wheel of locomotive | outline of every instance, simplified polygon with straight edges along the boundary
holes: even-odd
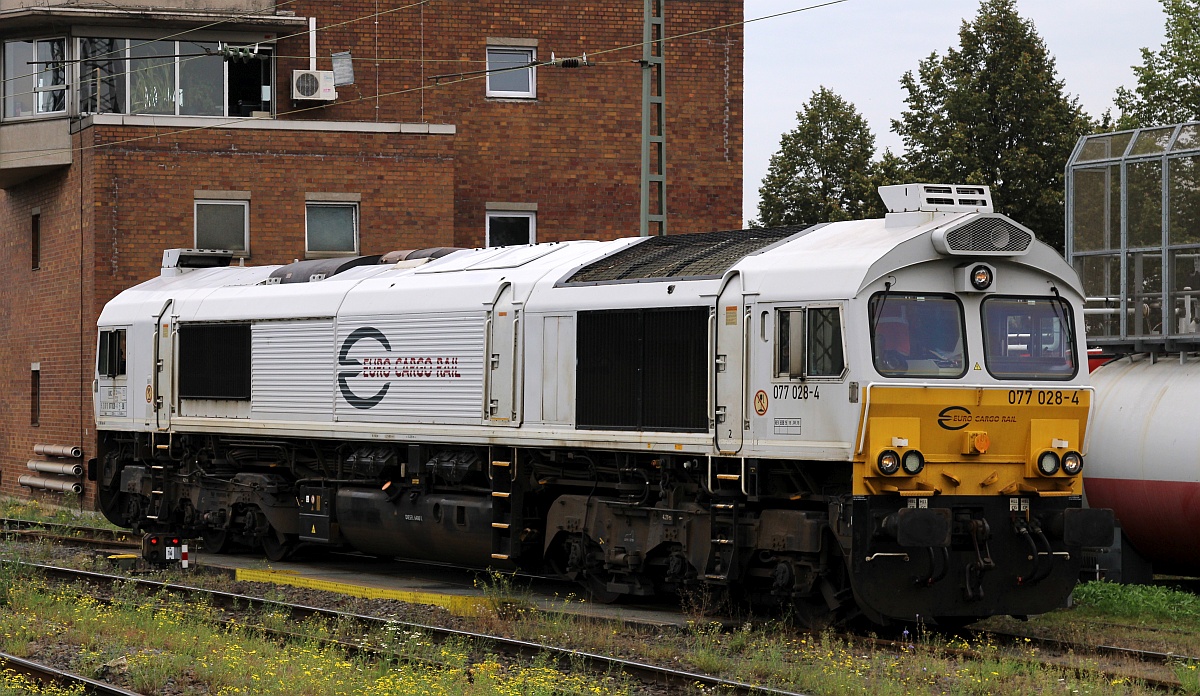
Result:
[[[203,549],[209,553],[220,554],[228,552],[233,544],[233,534],[227,529],[205,529],[202,533]]]
[[[271,527],[261,538],[261,545],[264,553],[269,560],[276,562],[282,561],[289,557],[295,551],[296,545],[296,541],[288,536]]]

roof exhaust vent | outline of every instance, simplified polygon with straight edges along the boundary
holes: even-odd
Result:
[[[910,212],[940,212],[944,213],[961,212],[994,212],[989,186],[960,184],[934,184],[916,183],[878,187],[878,192],[889,212],[893,213]]]

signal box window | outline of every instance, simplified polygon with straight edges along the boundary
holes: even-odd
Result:
[[[536,60],[536,48],[497,47],[489,47],[487,51],[487,84],[486,97],[536,99],[536,70],[532,65]]]
[[[358,205],[351,203],[320,203],[308,202],[306,206],[306,219],[307,257],[314,258],[357,254],[359,248],[358,225]]]
[[[790,379],[840,377],[845,368],[840,309],[836,307],[815,307],[806,309],[782,309],[777,311],[776,360],[776,377]]]
[[[8,41],[4,43],[4,117],[15,118],[64,112],[66,108],[66,85],[65,40],[61,38],[52,39]]]
[[[79,39],[79,109],[81,113],[116,113],[194,116],[249,116],[256,111],[269,112],[271,108],[271,46],[259,46],[257,54],[227,61],[222,57],[223,44],[212,41],[150,41],[109,38],[85,37]]]
[[[966,369],[962,308],[956,297],[936,295],[907,295],[879,292],[870,299],[870,316],[874,366],[880,375],[887,377],[917,377],[954,378],[964,376]]]
[[[111,378],[126,375],[126,329],[104,331],[100,333],[97,355],[97,372],[99,376]]]
[[[1042,297],[1038,298],[988,297],[982,304],[987,369],[991,375],[1000,379],[1064,380],[1072,378],[1076,373],[1075,351],[1069,305],[1059,298]]]
[[[500,246],[523,245],[536,243],[536,214],[532,212],[517,212],[497,211],[487,213],[487,246],[491,247]]]
[[[195,249],[222,249],[232,251],[239,256],[249,256],[248,232],[249,220],[249,203],[245,201],[215,200],[196,200],[194,204],[195,216]]]

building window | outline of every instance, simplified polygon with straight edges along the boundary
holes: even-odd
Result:
[[[532,244],[536,243],[536,212],[500,211],[487,211],[486,245],[491,247]]]
[[[359,253],[358,226],[358,205],[354,203],[330,202],[306,202],[306,253],[309,258],[316,258],[330,256],[353,255]]]
[[[31,426],[40,426],[40,363],[33,363],[31,366],[31,378],[30,422]]]
[[[249,256],[248,230],[249,226],[249,202],[242,200],[196,200],[194,204],[195,216],[195,249],[220,249],[232,251],[238,256]]]
[[[79,39],[79,107],[81,113],[114,113],[201,116],[250,116],[255,112],[270,112],[272,107],[272,90],[271,47],[259,46],[259,55],[267,57],[242,63],[225,61],[220,54],[221,44],[217,42],[187,41],[149,41],[89,37]]]
[[[31,268],[37,271],[40,267],[40,212],[34,212],[31,217]]]
[[[530,99],[536,99],[536,68],[532,66],[536,61],[536,48],[510,47],[487,47],[487,97]]]
[[[66,81],[65,40],[61,38],[8,41],[4,43],[4,116],[8,118],[21,117],[64,112],[66,107]]]

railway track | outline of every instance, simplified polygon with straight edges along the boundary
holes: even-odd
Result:
[[[18,561],[8,561],[21,568],[32,569],[48,577],[69,582],[84,582],[109,589],[120,583],[131,583],[140,590],[155,594],[164,593],[183,598],[202,599],[222,609],[245,607],[260,611],[269,610],[286,612],[293,623],[313,618],[333,621],[349,621],[367,628],[418,631],[437,641],[458,640],[487,647],[505,655],[526,658],[549,655],[562,670],[585,668],[601,675],[622,673],[645,684],[682,690],[702,688],[731,695],[798,696],[793,692],[630,660],[534,642],[475,632],[350,613],[183,585]]]
[[[57,669],[40,663],[4,653],[0,653],[0,669],[16,672],[41,683],[51,682],[64,687],[80,686],[85,694],[100,696],[142,696],[136,692],[130,691],[105,682],[95,680],[76,674]]]
[[[695,688],[700,685],[727,693],[787,694],[791,692],[586,652],[480,633],[380,618],[180,585],[46,565],[21,563],[64,581],[84,580],[102,586],[110,586],[116,582],[132,582],[147,592],[164,592],[184,596],[202,594],[214,605],[223,608],[244,607],[285,611],[295,621],[316,617],[333,620],[351,620],[367,628],[388,626],[405,630],[419,630],[439,640],[459,639],[473,643],[486,643],[502,654],[526,657],[540,654],[553,656],[562,668],[586,668],[601,673],[622,672],[645,683],[667,687]],[[1044,638],[1016,633],[964,631],[956,635],[976,644],[999,639],[1005,647],[1021,652],[1036,648],[1052,658],[1048,659],[1026,655],[1020,658],[1027,663],[1074,671],[1078,675],[1090,674],[1109,680],[1136,680],[1152,689],[1167,690],[1180,688],[1178,681],[1143,673],[1133,674],[1114,670],[1080,666],[1066,656],[1093,655],[1113,659],[1159,666],[1159,671],[1175,662],[1200,661],[1194,657],[1172,653]],[[137,547],[140,543],[128,533],[69,525],[49,525],[18,520],[0,519],[0,524],[7,532],[77,544],[110,545],[124,543]],[[848,640],[903,654],[914,645],[903,641],[847,636]],[[946,646],[928,646],[931,651],[964,660],[979,660],[986,656],[979,650]],[[350,652],[371,653],[371,648],[340,640],[332,640],[340,647]],[[381,653],[379,657],[395,659],[395,654]]]

